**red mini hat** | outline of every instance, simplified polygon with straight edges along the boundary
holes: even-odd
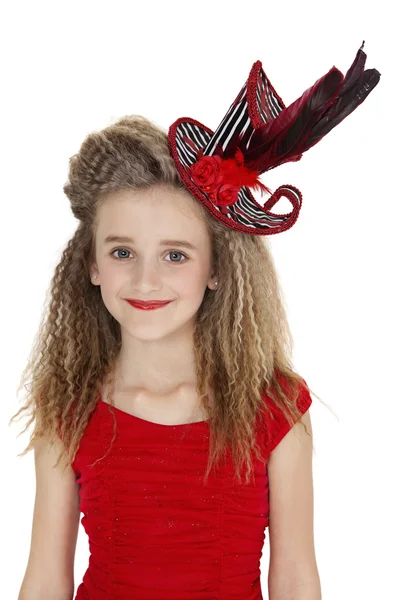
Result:
[[[215,132],[190,117],[179,118],[169,127],[168,140],[170,152],[175,162],[181,180],[190,193],[201,202],[212,215],[230,228],[253,235],[269,235],[279,233],[292,227],[297,220],[302,203],[302,193],[293,185],[281,185],[274,193],[260,181],[259,175],[286,162],[300,160],[304,152],[320,141],[330,131],[361,104],[380,80],[380,73],[375,69],[364,70],[366,59],[363,42],[345,76],[334,66],[290,106],[286,107],[267,77],[259,60],[253,64],[248,78]],[[276,214],[270,211],[283,195],[291,202],[293,209],[289,214]],[[261,206],[251,193],[250,188],[271,194],[270,198]]]

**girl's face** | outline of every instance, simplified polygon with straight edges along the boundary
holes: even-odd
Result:
[[[182,192],[158,186],[145,191],[121,190],[110,195],[98,210],[96,237],[96,264],[91,267],[92,282],[101,286],[102,298],[106,307],[114,317],[133,337],[145,340],[160,338],[194,322],[196,313],[202,302],[206,287],[215,290],[215,275],[211,270],[211,244],[207,230],[194,199]],[[134,308],[127,302],[126,298],[142,300],[173,300],[169,304],[157,310],[147,311]],[[111,236],[125,237],[125,240],[106,240]],[[184,242],[194,247],[184,246],[177,241]]]

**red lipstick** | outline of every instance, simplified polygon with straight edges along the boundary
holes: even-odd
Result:
[[[153,310],[157,308],[159,308],[168,304],[173,301],[142,301],[131,299],[126,299],[129,304],[134,307],[143,310]]]

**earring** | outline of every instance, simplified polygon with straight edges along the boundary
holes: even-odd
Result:
[[[218,285],[218,282],[216,280],[215,285]]]
[[[94,275],[93,279],[96,279],[97,277],[97,275]]]

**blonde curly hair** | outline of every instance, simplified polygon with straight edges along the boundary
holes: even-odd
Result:
[[[72,211],[79,223],[73,236],[66,245],[51,281],[50,293],[27,365],[22,374],[21,383],[28,392],[26,401],[11,421],[23,411],[30,411],[30,418],[23,431],[34,421],[35,425],[28,445],[20,457],[32,449],[36,439],[45,436],[53,441],[57,434],[63,438],[63,449],[56,464],[64,457],[68,466],[73,462],[82,436],[98,400],[100,384],[108,377],[111,384],[111,405],[114,387],[113,371],[121,346],[121,327],[104,305],[99,288],[91,283],[88,267],[95,261],[95,233],[97,211],[109,193],[123,189],[144,190],[160,185],[187,192],[179,177],[168,147],[167,132],[143,116],[131,115],[121,118],[101,131],[89,133],[77,153],[69,159],[69,178],[63,189],[70,202]],[[230,445],[237,479],[241,481],[244,467],[246,484],[253,475],[252,452],[260,460],[267,460],[256,440],[256,425],[266,407],[259,392],[266,391],[292,426],[302,417],[296,404],[300,385],[310,390],[304,380],[292,368],[291,358],[293,341],[289,328],[275,266],[266,239],[232,230],[214,218],[198,203],[210,236],[213,262],[218,274],[218,294],[207,288],[196,318],[193,340],[195,353],[199,402],[210,418],[210,450],[205,479]],[[209,389],[213,390],[213,407],[209,402]],[[282,376],[286,383],[285,388],[279,383]]]

